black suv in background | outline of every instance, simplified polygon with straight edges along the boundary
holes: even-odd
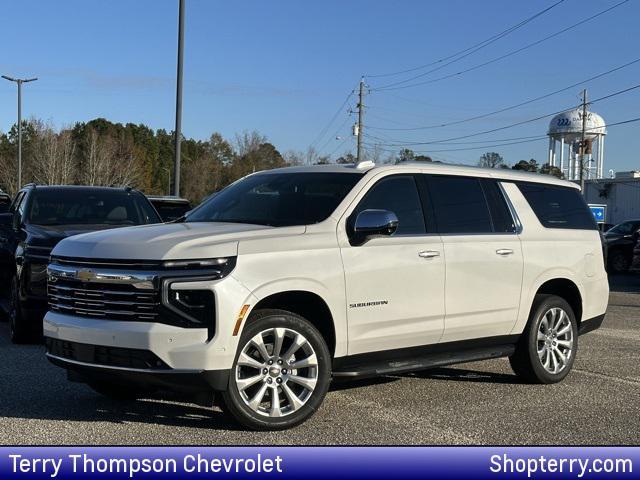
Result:
[[[607,249],[607,266],[609,272],[618,273],[623,273],[628,271],[633,263],[634,255],[634,248],[637,247],[640,236],[640,220],[630,220],[617,225],[605,232],[604,236]]]
[[[0,215],[1,213],[5,213],[8,211],[11,204],[11,197],[7,194],[1,191],[0,192]]]
[[[125,226],[160,223],[158,214],[143,194],[129,188],[86,187],[80,186],[44,186],[28,185],[18,192],[7,213],[0,214],[0,305],[7,315],[11,325],[11,339],[15,344],[37,340],[41,337],[42,320],[47,308],[47,284],[46,271],[51,250],[62,239],[77,234]]]
[[[187,199],[171,196],[146,196],[150,201],[162,219],[163,222],[169,222],[182,217],[193,208]]]

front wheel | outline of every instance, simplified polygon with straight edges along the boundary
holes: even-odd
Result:
[[[36,339],[36,335],[33,328],[27,322],[28,319],[23,312],[19,295],[19,285],[17,276],[14,275],[11,280],[10,293],[9,318],[10,330],[10,337],[13,344],[21,344],[34,342]]]
[[[290,428],[303,422],[313,415],[322,403],[330,384],[330,354],[324,339],[315,327],[305,319],[293,313],[280,310],[260,310],[252,315],[241,337],[227,391],[222,394],[225,406],[243,426],[256,430],[280,430]]]
[[[578,346],[578,331],[575,315],[570,305],[562,298],[552,295],[536,295],[528,324],[514,354],[509,359],[514,372],[525,381],[532,383],[550,384],[559,382],[567,376],[574,362]]]
[[[608,266],[610,271],[614,273],[624,273],[628,272],[631,266],[631,259],[629,255],[625,254],[625,252],[619,249],[613,251],[610,255],[608,259]]]

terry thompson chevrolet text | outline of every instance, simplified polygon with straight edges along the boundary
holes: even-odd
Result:
[[[561,381],[570,371],[578,351],[578,336],[601,326],[607,306],[608,285],[599,230],[576,185],[553,177],[510,171],[411,163],[395,166],[374,165],[297,167],[254,173],[224,189],[177,222],[83,234],[64,240],[54,249],[48,269],[49,310],[44,321],[48,359],[69,371],[69,379],[86,383],[99,392],[114,397],[136,397],[158,389],[192,392],[196,401],[207,401],[217,391],[225,408],[245,426],[256,429],[282,429],[301,423],[319,409],[332,379],[374,376],[506,356],[522,381],[547,384]]]

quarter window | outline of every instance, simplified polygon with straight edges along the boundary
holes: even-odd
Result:
[[[350,218],[350,224],[355,223],[355,219],[360,212],[370,209],[380,209],[393,212],[399,219],[396,235],[408,235],[425,234],[426,230],[424,216],[418,191],[414,177],[410,175],[389,176],[381,180],[369,190]]]
[[[439,233],[447,234],[464,233],[468,234],[487,233],[493,232],[491,217],[485,196],[479,179],[470,177],[433,175],[428,178],[430,196],[435,214],[437,229]]]
[[[574,229],[583,229],[594,230],[598,228],[593,216],[579,190],[571,187],[566,187],[544,184],[519,182],[517,185],[541,223],[544,227],[551,228]]]

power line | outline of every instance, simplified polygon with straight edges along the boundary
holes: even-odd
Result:
[[[488,130],[460,136],[426,142],[405,142],[403,141],[397,142],[401,145],[422,145],[444,143],[478,136],[504,130],[546,118],[578,108],[582,104],[568,108],[522,121]],[[591,101],[590,103],[593,104],[616,96],[640,88],[640,84],[635,85],[604,96]]]
[[[485,118],[521,107],[558,94],[587,83],[625,68],[640,62],[640,57],[634,60],[591,77],[554,91],[519,103],[490,112],[470,117],[455,121],[445,123],[407,128],[388,128],[371,126],[367,127],[375,130],[402,131],[410,131],[431,129],[447,127]]]
[[[344,108],[347,104],[352,95],[353,95],[354,91],[352,90],[347,96],[343,102],[335,113],[331,118],[328,124],[323,128],[314,141],[310,144],[310,148],[313,148],[324,136],[331,127],[337,118],[340,113]]]
[[[417,153],[434,153],[449,152],[462,151],[486,149],[491,148],[519,144],[529,143],[548,138],[546,134],[529,140],[500,143],[489,145],[483,145],[474,147],[458,148],[454,149],[424,150],[421,151],[417,150],[413,152]],[[607,128],[636,122],[640,121],[640,117],[612,123],[584,130],[587,133],[598,130],[602,128]],[[410,144],[390,145],[392,144],[377,144],[380,148],[381,146],[392,147],[403,147],[410,146]],[[397,150],[386,149],[385,151],[392,153]]]
[[[607,13],[612,10],[621,6],[630,0],[622,0],[622,1],[610,7],[567,27],[536,41],[492,59],[457,72],[433,79],[421,82],[405,85],[407,83],[422,77],[432,72],[425,72],[407,79],[391,83],[372,89],[372,91],[379,91],[394,90],[414,87],[432,83],[458,76],[483,67],[509,57],[540,44],[577,27]]]
[[[389,73],[370,75],[365,76],[369,78],[377,78],[393,76],[409,73],[441,63],[451,59],[453,60],[438,67],[438,69],[443,68],[472,54],[501,39],[529,23],[538,17],[546,13],[558,5],[564,2],[564,0],[560,0],[550,6],[523,20],[509,28],[482,41],[455,53],[432,62],[412,68]]]

